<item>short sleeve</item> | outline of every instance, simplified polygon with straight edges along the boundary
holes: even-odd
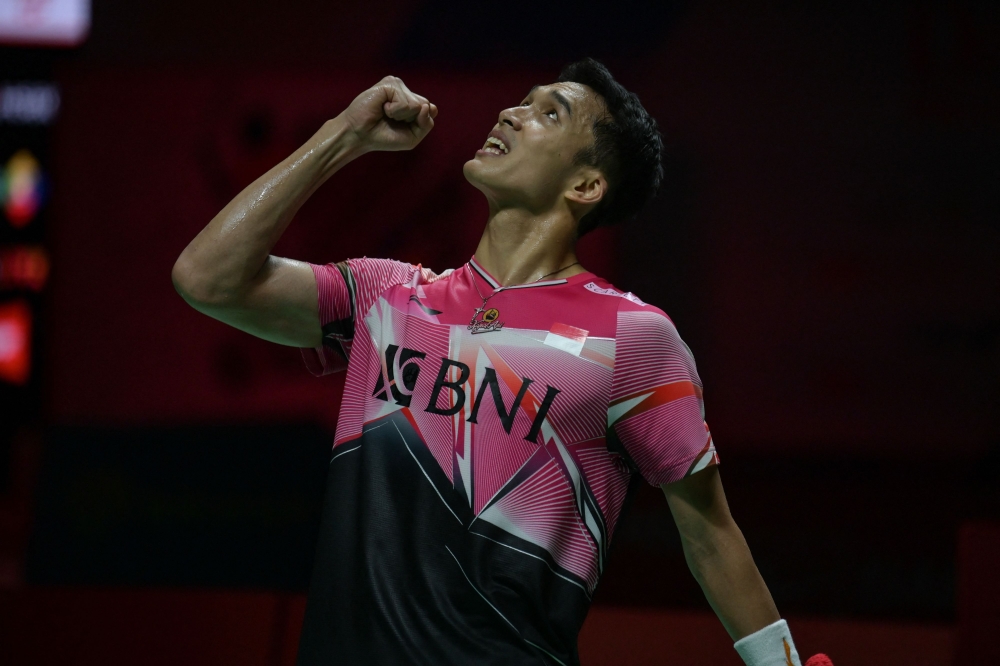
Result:
[[[633,467],[651,484],[659,485],[679,480],[719,461],[704,415],[702,387],[692,354],[667,316],[652,306],[635,304],[624,300],[618,311],[614,376],[608,411],[609,443],[619,443]]]
[[[393,286],[410,282],[415,276],[430,272],[411,264],[392,260],[363,258],[322,265],[311,265],[317,284],[319,317],[323,333],[322,346],[302,350],[303,359],[310,372],[318,376],[343,370],[347,366],[355,333],[355,324],[359,314],[362,318],[383,292]]]

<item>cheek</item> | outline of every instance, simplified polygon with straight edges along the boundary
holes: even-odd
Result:
[[[549,152],[546,153],[544,159],[544,171],[549,180],[556,179],[560,179],[567,175],[572,166],[574,152],[564,145],[562,146],[552,146]]]
[[[530,161],[534,163],[536,167],[543,169],[550,172],[554,169],[559,170],[564,166],[567,159],[568,151],[566,146],[560,145],[553,141],[542,141],[533,146],[530,152],[526,151],[526,155]]]
[[[554,154],[540,152],[532,155],[525,155],[515,163],[513,162],[509,165],[515,178],[530,188],[551,179],[552,175],[558,170],[558,161]]]

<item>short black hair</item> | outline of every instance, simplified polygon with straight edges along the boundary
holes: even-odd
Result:
[[[579,221],[578,238],[598,227],[611,225],[634,218],[655,194],[665,176],[662,164],[663,143],[656,122],[641,104],[638,97],[618,83],[604,65],[590,57],[565,66],[558,78],[558,82],[573,82],[589,87],[602,98],[605,112],[596,118],[593,127],[594,143],[577,154],[574,161],[578,164],[592,166],[601,170],[608,182],[608,190],[604,198]]]

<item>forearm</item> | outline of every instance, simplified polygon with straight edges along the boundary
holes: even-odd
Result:
[[[701,586],[709,603],[734,641],[750,634],[780,619],[778,612],[768,589],[756,566],[742,533],[734,522],[730,521],[727,525],[714,527],[710,535],[696,541],[684,538],[684,551],[689,567]]]
[[[265,265],[272,249],[300,207],[316,189],[340,168],[360,154],[362,150],[354,132],[341,116],[329,121],[306,143],[291,155],[248,186],[238,195],[196,236],[182,253],[174,266],[173,279],[178,289],[187,299],[208,303],[219,303],[237,295],[251,283]]]

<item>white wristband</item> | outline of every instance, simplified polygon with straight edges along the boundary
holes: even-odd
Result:
[[[747,666],[802,666],[785,619],[780,620],[737,641],[733,646],[744,661]]]

